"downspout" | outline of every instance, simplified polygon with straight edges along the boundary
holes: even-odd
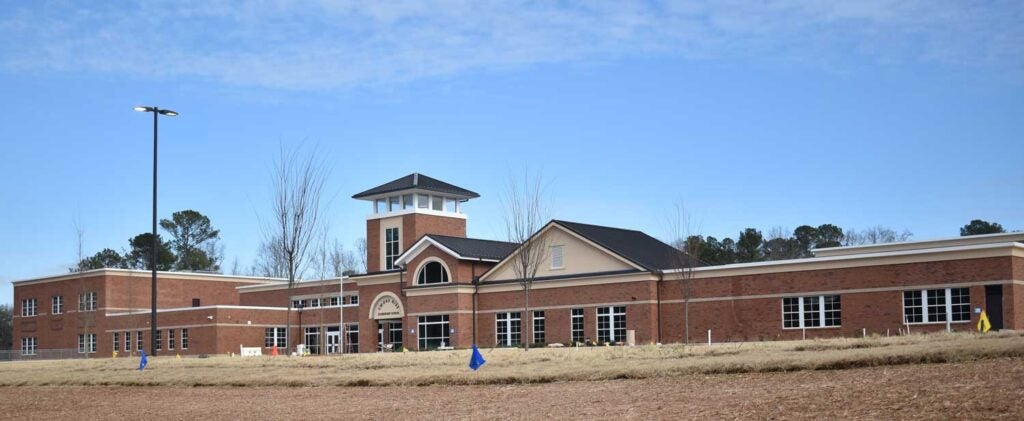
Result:
[[[477,297],[478,293],[479,279],[475,273],[476,262],[483,260],[479,257],[476,261],[472,261],[471,272],[471,277],[474,288],[472,306],[472,342],[474,346],[477,344]]]
[[[656,284],[656,297],[657,307],[656,311],[657,315],[657,343],[660,344],[662,343],[662,315],[661,296],[660,291],[661,293],[662,282],[664,278],[664,271],[657,271],[658,277]]]

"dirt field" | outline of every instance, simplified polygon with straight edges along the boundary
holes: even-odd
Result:
[[[226,387],[0,387],[0,403],[5,418],[12,419],[243,419],[262,420],[285,419],[500,419],[504,418],[671,419],[723,418],[728,419],[794,419],[827,416],[849,419],[1021,419],[1024,415],[1024,358],[1005,358],[963,363],[911,365],[844,370],[773,373],[700,375],[638,380],[583,381],[520,385],[344,387],[266,387],[248,388]]]

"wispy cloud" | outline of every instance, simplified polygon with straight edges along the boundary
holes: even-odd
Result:
[[[559,2],[398,1],[376,2],[204,1],[124,3],[32,2],[8,5],[7,18],[0,18],[0,63],[11,69],[144,74],[165,77],[188,77],[235,85],[302,90],[327,90],[410,81],[471,71],[547,63],[612,60],[640,56],[673,57],[691,60],[718,60],[762,58],[836,66],[852,63],[882,64],[919,63],[990,68],[1015,80],[1024,76],[1024,3],[1018,1],[996,2],[897,1],[833,2],[804,1],[648,2],[609,1]]]

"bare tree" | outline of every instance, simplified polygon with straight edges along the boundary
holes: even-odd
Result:
[[[876,244],[908,241],[913,235],[907,228],[900,232],[888,227],[878,225],[862,230],[850,229],[846,231],[844,239],[844,246],[851,246]]]
[[[249,271],[251,276],[259,276],[275,278],[287,278],[287,273],[284,255],[279,245],[280,241],[275,238],[270,239],[266,239],[261,243],[252,266]]]
[[[672,214],[667,219],[667,225],[670,240],[677,252],[673,253],[670,261],[678,272],[678,278],[683,298],[684,344],[689,344],[690,332],[689,306],[692,296],[692,287],[695,269],[699,266],[700,261],[698,257],[701,253],[704,240],[685,209],[681,201],[677,201]]]
[[[544,191],[541,173],[532,174],[525,170],[521,176],[510,175],[502,200],[507,240],[521,245],[510,263],[513,271],[524,293],[524,313],[521,318],[521,325],[526,327],[522,336],[525,350],[529,350],[529,346],[532,339],[532,316],[530,312],[530,292],[538,271],[548,257],[549,240],[546,236],[534,235],[547,223],[543,199]]]
[[[343,245],[335,240],[329,250],[329,261],[332,277],[339,277],[347,276],[354,273],[358,270],[359,259],[354,252],[345,249]]]
[[[76,237],[76,248],[77,262],[80,262],[77,272],[77,287],[78,293],[77,300],[78,310],[76,313],[77,323],[84,341],[84,357],[89,359],[90,343],[89,339],[93,322],[95,315],[95,309],[84,305],[94,301],[83,302],[84,299],[88,297],[91,292],[85,279],[84,271],[88,269],[81,264],[84,260],[84,229],[77,217],[74,221],[74,226]],[[68,305],[67,299],[65,299],[64,306]]]
[[[367,269],[367,241],[365,237],[358,239],[356,247],[357,251],[360,265],[358,268],[352,268],[360,273],[366,273]]]
[[[324,162],[318,159],[315,150],[307,155],[302,155],[299,148],[288,151],[282,144],[280,154],[274,165],[273,176],[273,216],[268,227],[264,228],[264,243],[272,255],[280,255],[288,281],[287,314],[285,342],[291,348],[290,329],[290,317],[292,306],[291,293],[297,279],[302,276],[311,257],[309,253],[311,245],[321,231],[323,211],[321,199],[325,183],[329,173]]]

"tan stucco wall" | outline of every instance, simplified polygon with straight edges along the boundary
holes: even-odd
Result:
[[[537,277],[557,276],[633,269],[629,264],[573,235],[556,226],[552,226],[548,231],[543,234],[547,239],[547,247],[562,245],[563,249],[563,258],[564,266],[560,269],[551,269],[550,250],[546,255],[537,273]],[[514,279],[516,277],[513,268],[514,262],[508,261],[487,277],[486,281]]]

